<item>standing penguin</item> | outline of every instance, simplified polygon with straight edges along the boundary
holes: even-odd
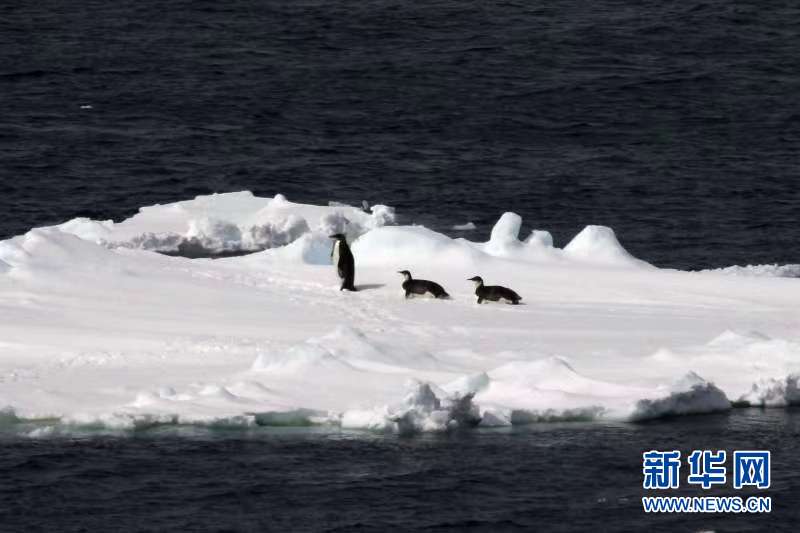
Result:
[[[336,266],[338,275],[342,281],[341,290],[355,291],[357,290],[354,284],[354,277],[355,271],[353,255],[348,245],[344,234],[338,233],[329,236],[334,242],[331,255],[332,259],[332,263]]]
[[[449,295],[442,286],[437,283],[427,280],[417,279],[413,279],[410,272],[407,270],[397,272],[404,277],[404,282],[402,283],[402,287],[405,292],[405,298],[409,298],[413,294],[424,295],[427,293],[438,299],[449,299]]]
[[[474,282],[476,287],[475,293],[478,298],[477,303],[480,304],[485,300],[492,301],[498,301],[503,300],[516,306],[522,298],[514,291],[508,288],[500,286],[486,286],[480,276],[476,276],[467,280]]]

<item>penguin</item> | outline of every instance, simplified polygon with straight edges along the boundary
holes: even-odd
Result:
[[[518,305],[520,300],[522,299],[516,292],[508,288],[500,286],[486,286],[480,276],[476,276],[467,280],[474,282],[476,286],[475,294],[476,294],[478,298],[477,303],[480,304],[485,300],[494,302],[503,300],[514,305]]]
[[[405,292],[405,298],[407,299],[413,294],[423,295],[429,293],[434,297],[438,299],[448,299],[450,298],[449,294],[445,291],[441,285],[431,281],[419,279],[413,279],[411,273],[407,270],[397,272],[404,277],[404,281],[401,285]]]
[[[354,279],[355,271],[353,254],[347,244],[345,235],[340,233],[328,236],[336,242],[334,242],[331,255],[332,262],[337,268],[338,275],[342,281],[341,290],[355,291],[357,290],[354,284]]]

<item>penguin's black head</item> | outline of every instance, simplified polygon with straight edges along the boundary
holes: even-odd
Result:
[[[398,273],[402,275],[406,280],[408,280],[412,279],[411,273],[407,270],[398,271]]]
[[[479,285],[484,283],[481,277],[479,276],[475,276],[467,280],[470,281],[471,281]]]
[[[329,236],[330,239],[339,240],[337,241],[342,241],[346,240],[346,238],[344,234],[340,233],[336,233]]]

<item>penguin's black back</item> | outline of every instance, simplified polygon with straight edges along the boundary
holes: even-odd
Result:
[[[449,294],[445,291],[443,287],[437,283],[428,280],[414,279],[405,281],[402,285],[403,289],[408,293],[423,295],[430,292],[435,298],[449,298]]]
[[[483,285],[476,289],[476,293],[480,298],[492,301],[496,301],[503,299],[511,302],[517,305],[522,298],[513,290],[502,286],[487,286]]]

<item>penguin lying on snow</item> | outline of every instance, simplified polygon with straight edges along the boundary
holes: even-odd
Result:
[[[476,285],[475,293],[478,298],[477,303],[480,304],[485,300],[496,302],[497,301],[503,300],[516,306],[522,298],[514,291],[508,288],[500,286],[486,286],[480,276],[475,276],[467,281],[473,281]]]
[[[436,298],[441,299],[448,299],[449,295],[443,288],[442,286],[432,281],[419,279],[413,279],[410,272],[407,270],[397,272],[404,277],[404,281],[401,285],[405,292],[405,298],[409,298],[413,294],[423,295],[429,293]]]
[[[357,290],[354,284],[354,276],[355,272],[353,255],[348,245],[344,234],[338,233],[328,236],[336,242],[334,242],[331,255],[332,259],[332,263],[336,266],[338,275],[342,281],[341,290],[355,291]]]

